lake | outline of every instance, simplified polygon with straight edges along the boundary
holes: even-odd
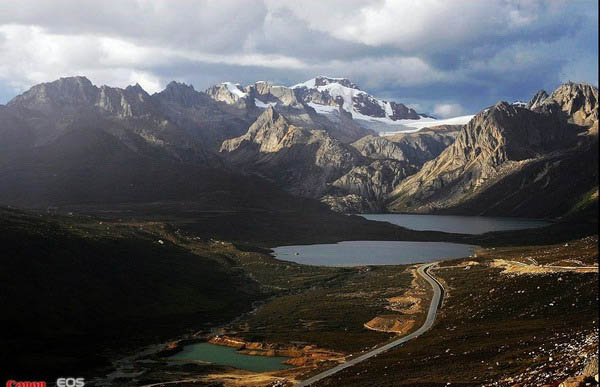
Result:
[[[345,241],[333,244],[323,244],[288,246],[284,246],[273,248],[276,258],[308,265],[335,266],[387,265],[394,265],[433,261],[437,259],[466,257],[470,256],[476,246],[472,245],[442,242],[418,242],[396,241]]]
[[[234,348],[225,346],[217,345],[205,342],[201,342],[184,346],[183,350],[168,358],[172,360],[203,361],[220,365],[224,365],[255,372],[262,372],[290,368],[291,366],[282,363],[290,358],[285,357],[260,356],[248,355],[241,353]]]
[[[362,214],[363,217],[370,220],[387,222],[414,230],[423,231],[438,231],[454,233],[473,234],[481,234],[492,231],[501,231],[525,229],[543,227],[551,224],[551,222],[537,219],[497,217],[434,215],[394,214]]]

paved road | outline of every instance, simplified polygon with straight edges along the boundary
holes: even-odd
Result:
[[[344,369],[352,366],[406,342],[421,335],[432,327],[441,300],[443,289],[439,282],[426,271],[437,262],[421,265],[417,270],[418,274],[422,276],[432,287],[434,292],[432,300],[430,304],[426,320],[422,326],[417,330],[410,334],[373,350],[337,366],[325,371],[297,384],[300,387],[308,386],[314,383],[337,373]]]

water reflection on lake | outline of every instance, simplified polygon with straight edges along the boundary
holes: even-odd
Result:
[[[296,262],[303,264],[329,266],[391,265],[404,264],[432,261],[444,258],[468,257],[477,246],[443,242],[418,242],[396,241],[345,241],[334,244],[323,244],[288,246],[284,246],[273,248],[275,255],[278,259]]]

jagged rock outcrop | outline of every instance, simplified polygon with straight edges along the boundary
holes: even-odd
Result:
[[[71,77],[37,85],[7,103],[6,108],[14,116],[20,117],[21,125],[28,128],[33,146],[43,146],[65,135],[74,128],[96,128],[115,137],[134,152],[142,154],[162,153],[175,159],[209,163],[219,162],[216,153],[216,142],[220,142],[225,135],[232,137],[244,131],[249,123],[241,121],[232,115],[220,110],[213,100],[187,86],[172,83],[162,92],[151,96],[138,84],[123,89],[106,86],[97,87],[84,77]]]
[[[276,85],[270,82],[260,81],[248,86],[245,90],[251,98],[255,98],[264,104],[278,104],[297,109],[303,109],[304,107],[302,103],[297,99],[293,89],[284,86]]]
[[[551,109],[553,105],[558,106],[567,116],[570,121],[578,125],[587,126],[591,126],[598,121],[598,89],[591,85],[584,83],[576,83],[570,82],[560,86],[547,98],[541,104],[538,110]]]
[[[362,157],[357,151],[338,140],[328,135],[325,131],[308,129],[303,127],[296,126],[282,114],[278,113],[273,107],[269,107],[265,111],[249,129],[245,135],[232,139],[224,141],[220,151],[226,159],[237,167],[249,172],[255,172],[268,177],[279,183],[291,192],[301,196],[318,198],[326,191],[329,182],[333,181],[348,171],[354,166],[363,162]]]
[[[348,195],[339,196],[333,195],[326,195],[321,198],[321,202],[327,205],[331,209],[336,212],[343,213],[371,213],[381,211],[380,207],[376,204],[368,201],[360,195],[354,194],[350,194]]]
[[[302,139],[308,139],[311,134],[309,131],[294,126],[282,115],[275,111],[274,107],[269,107],[248,129],[247,133],[237,138],[230,139],[223,142],[220,152],[233,152],[237,150],[241,151],[240,147],[245,143],[251,143],[257,145],[258,152],[275,152],[285,147],[290,147],[293,143]]]
[[[161,112],[168,120],[184,130],[191,136],[212,150],[217,151],[224,140],[242,135],[254,120],[254,116],[247,116],[226,105],[215,101],[206,94],[196,91],[193,86],[175,82],[170,82],[164,90],[151,96],[157,104]]]
[[[353,143],[352,146],[358,150],[363,156],[375,159],[383,159],[406,160],[406,156],[400,146],[394,142],[389,140],[388,138],[376,135],[369,135],[371,136],[366,136]]]
[[[539,216],[556,215],[568,207],[553,201],[558,200],[557,192],[565,193],[562,197],[565,202],[573,200],[590,190],[595,184],[597,152],[593,151],[598,136],[584,137],[578,135],[586,132],[587,127],[579,125],[597,122],[597,91],[587,85],[577,84],[568,84],[560,87],[537,108],[533,111],[502,102],[479,113],[462,129],[455,142],[433,160],[425,164],[419,172],[403,181],[391,194],[388,209],[395,211],[428,212],[453,211],[463,213]],[[526,201],[531,202],[529,206],[522,206]],[[566,190],[560,186],[572,187]]]
[[[380,136],[366,136],[352,144],[363,156],[375,159],[392,159],[406,161],[411,164],[420,167],[426,162],[435,158],[453,142],[459,131],[462,126],[457,126],[445,125],[447,126],[421,130],[416,133],[401,133],[391,136],[382,137]]]
[[[91,105],[95,104],[98,99],[98,88],[91,83],[87,78],[80,76],[61,78],[53,82],[39,84],[34,86],[26,92],[14,98],[8,102],[7,106],[21,107],[46,113],[54,113],[57,111],[67,111],[74,110],[82,106]]]
[[[225,82],[220,84],[209,87],[205,92],[208,95],[215,100],[223,102],[229,104],[234,104],[243,100],[245,102],[247,99],[247,94],[239,84],[234,84],[230,82]]]
[[[205,91],[213,99],[241,110],[246,110],[248,115],[258,116],[261,110],[273,105],[297,126],[310,126],[311,128],[325,130],[334,137],[346,143],[354,141],[374,131],[397,131],[406,129],[405,123],[396,122],[403,119],[418,120],[428,117],[400,103],[381,100],[359,89],[357,85],[345,78],[334,78],[321,76],[291,87],[277,85],[267,81],[259,81],[245,87],[227,81],[209,88]]]
[[[418,171],[423,162],[432,158],[451,142],[458,131],[454,128],[447,128],[423,131],[426,140],[420,139],[420,133],[397,137],[397,143],[375,135],[367,136],[348,146],[337,140],[327,132],[296,125],[297,121],[278,111],[278,107],[271,106],[258,118],[245,135],[222,142],[221,153],[236,167],[271,178],[293,193],[321,199],[337,210],[345,212],[354,212],[361,208],[373,212],[383,211],[386,196],[404,179]]]
[[[248,118],[254,121],[266,108],[273,107],[279,112],[285,115],[286,119],[295,126],[326,131],[331,136],[345,143],[349,143],[374,132],[361,126],[344,114],[338,114],[333,117],[325,117],[297,98],[296,91],[292,88],[271,83],[273,82],[259,81],[242,89],[241,85],[226,82],[208,89],[207,94],[212,98],[230,107],[227,111],[244,119]]]
[[[349,172],[336,180],[331,185],[333,191],[339,192],[344,196],[344,194],[352,194],[359,195],[369,203],[371,211],[380,212],[384,210],[384,201],[387,195],[405,178],[415,173],[419,169],[407,162],[389,159],[384,160],[376,160],[367,165],[354,166]]]
[[[527,104],[526,107],[531,110],[538,108],[549,96],[545,90],[538,90]]]

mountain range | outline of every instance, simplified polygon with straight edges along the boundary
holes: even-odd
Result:
[[[490,215],[519,216],[558,216],[566,214],[577,204],[590,198],[598,198],[598,90],[590,85],[569,83],[559,87],[549,96],[543,91],[536,94],[526,108],[502,102],[479,113],[462,129],[455,142],[419,171],[399,184],[389,196],[388,210],[396,211],[423,212],[449,212]]]
[[[585,84],[567,83],[549,95],[541,90],[527,103],[500,103],[448,125],[397,102],[384,101],[369,94],[346,78],[318,77],[290,87],[260,81],[245,87],[227,81],[201,92],[186,84],[170,82],[164,90],[150,96],[139,84],[125,88],[97,87],[84,77],[72,77],[37,85],[0,107],[0,203],[31,207],[79,204],[107,204],[182,200],[202,203],[212,209],[292,206],[296,197],[316,199],[338,212],[382,212],[455,213],[518,216],[557,217],[585,207],[597,197],[598,88]],[[377,132],[395,132],[384,136]]]

